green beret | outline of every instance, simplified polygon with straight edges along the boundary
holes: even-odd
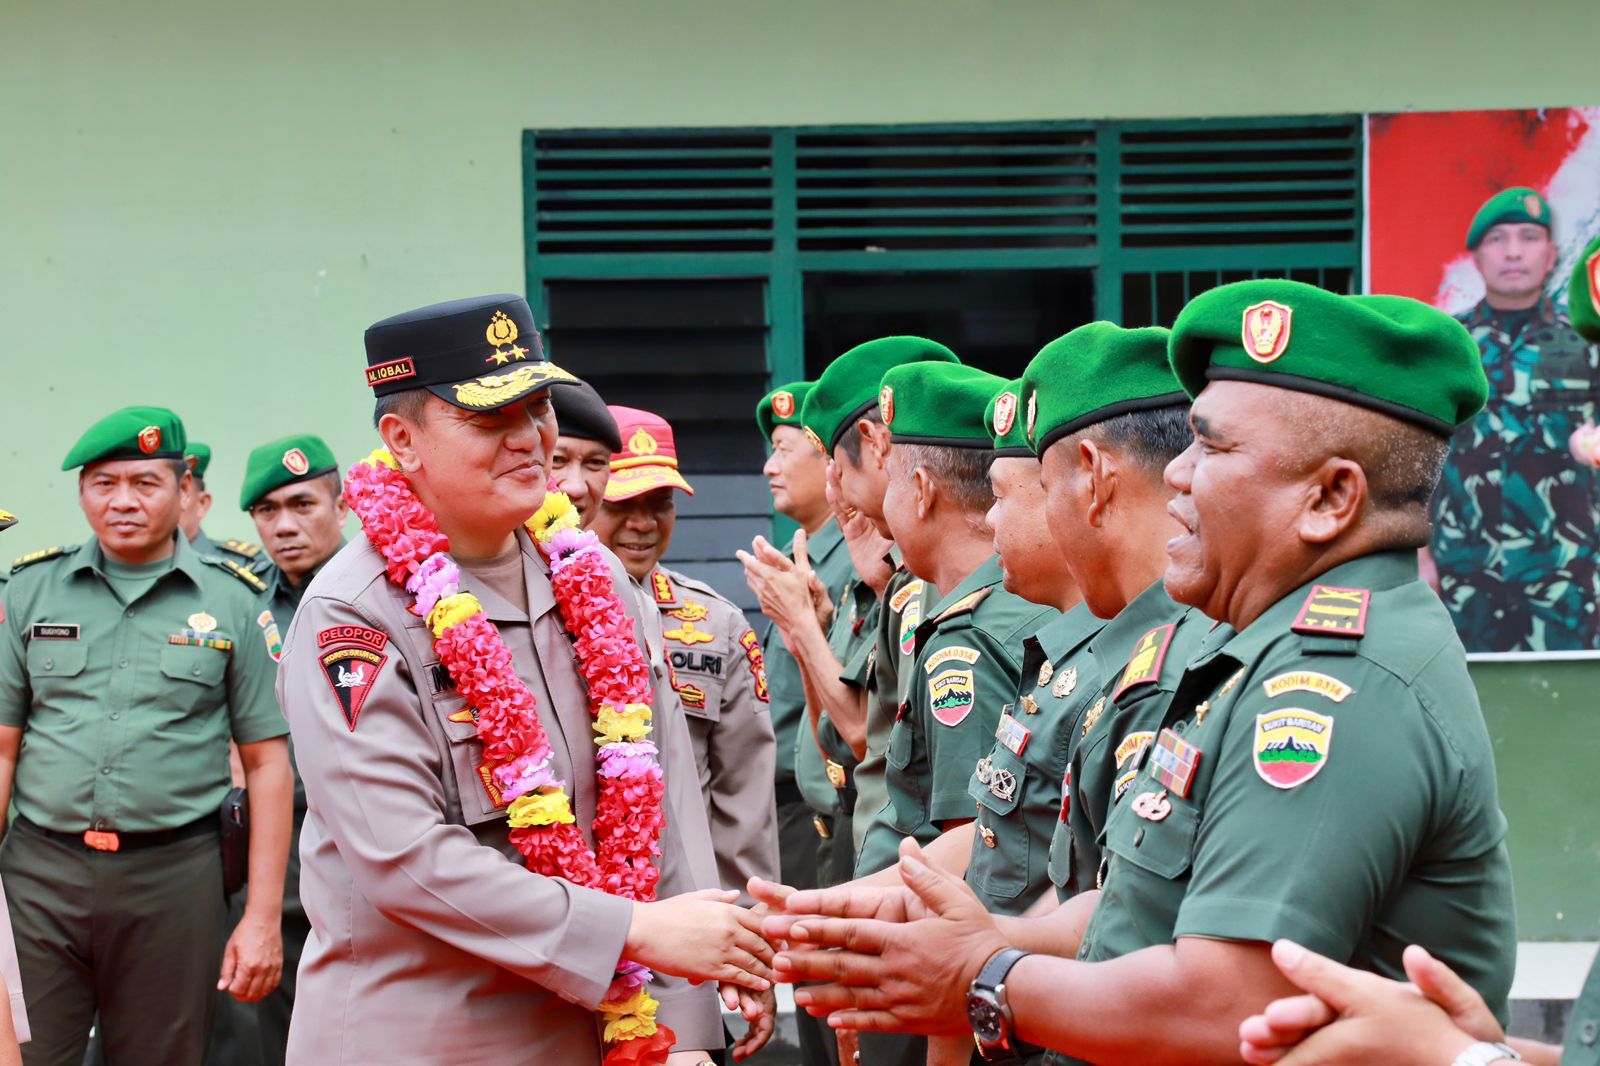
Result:
[[[330,448],[320,437],[308,433],[284,437],[252,449],[247,461],[240,499],[241,510],[248,510],[264,496],[282,486],[313,479],[338,470],[338,465]]]
[[[991,435],[996,458],[1033,457],[1033,452],[1027,440],[1022,398],[1025,394],[1025,384],[1023,378],[1004,383],[990,399],[985,410],[985,421]]]
[[[72,447],[63,462],[61,470],[69,470],[99,461],[122,459],[182,459],[187,441],[183,425],[176,413],[164,408],[151,406],[131,406],[119,410],[92,424]]]
[[[1250,381],[1324,396],[1376,410],[1447,436],[1481,410],[1489,393],[1478,347],[1464,327],[1452,317],[1419,301],[1393,295],[1339,296],[1307,284],[1284,280],[1253,280],[1225,285],[1197,296],[1181,311],[1173,327],[1169,350],[1172,367],[1185,391],[1195,397],[1211,379]]]
[[[769,441],[776,426],[785,425],[801,427],[801,415],[803,404],[815,385],[811,382],[802,381],[785,385],[770,392],[759,401],[756,408],[756,420],[764,439]]]
[[[185,458],[191,461],[191,466],[194,476],[203,479],[209,466],[212,456],[212,450],[210,446],[200,442],[190,441],[185,450]]]
[[[1004,379],[974,367],[958,363],[922,361],[892,367],[883,375],[878,403],[893,444],[922,444],[962,448],[992,449],[994,441],[985,415],[989,402],[1006,383]]]
[[[882,379],[889,369],[905,364],[926,361],[959,364],[959,359],[950,349],[934,341],[912,336],[892,336],[869,341],[849,350],[834,360],[816,381],[806,398],[802,411],[802,424],[826,453],[831,454],[847,431],[877,404]]]
[[[1536,190],[1526,187],[1513,187],[1496,194],[1488,199],[1474,216],[1467,234],[1466,247],[1470,250],[1476,249],[1490,228],[1500,223],[1535,223],[1551,230],[1551,212],[1548,202]]]
[[[1573,326],[1585,338],[1594,342],[1600,342],[1600,237],[1596,237],[1585,248],[1579,257],[1568,286],[1569,315]]]
[[[1189,400],[1174,376],[1168,358],[1168,330],[1158,327],[1128,329],[1102,321],[1084,325],[1053,341],[1040,350],[1025,370],[1023,381],[1028,400],[1025,431],[1036,453],[1042,456],[1052,443],[1081,429],[1132,411],[1187,404]]]

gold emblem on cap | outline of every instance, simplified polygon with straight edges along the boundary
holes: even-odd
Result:
[[[1029,395],[1027,404],[1026,423],[1025,430],[1027,439],[1031,444],[1034,440],[1037,411],[1037,390]]]
[[[203,611],[190,614],[187,621],[189,628],[198,633],[208,633],[214,631],[217,626],[216,618]]]
[[[880,389],[879,400],[879,406],[885,426],[892,425],[895,413],[894,404],[894,394],[891,386],[885,385]]]
[[[1282,356],[1289,342],[1291,330],[1292,308],[1271,300],[1252,305],[1243,312],[1242,343],[1247,355],[1258,363],[1268,364]]]
[[[639,427],[627,441],[627,449],[636,455],[655,455],[659,449],[659,441],[643,427]]]
[[[1591,303],[1598,314],[1600,312],[1600,251],[1596,251],[1587,261],[1587,267],[1590,291],[1589,295]]]
[[[518,339],[519,333],[517,325],[501,310],[497,310],[486,329],[486,340],[496,351],[484,360],[499,365],[504,365],[510,361],[526,359],[529,349],[516,346],[514,342]]]
[[[303,451],[298,448],[291,448],[284,453],[281,461],[284,468],[296,477],[306,474],[309,469],[309,462]]]
[[[159,427],[152,425],[142,428],[137,437],[138,446],[143,453],[152,454],[158,450],[161,444],[162,434]]]
[[[1528,194],[1524,199],[1525,210],[1530,217],[1537,220],[1541,217],[1543,206],[1539,197],[1535,194]]]
[[[498,407],[552,380],[577,380],[572,374],[549,363],[541,362],[535,365],[520,367],[503,374],[486,376],[451,386],[455,390],[457,403],[472,408],[484,409]]]
[[[1014,425],[1018,401],[1016,394],[1008,391],[1000,395],[996,400],[994,411],[994,429],[997,437],[1005,437]]]
[[[793,394],[787,391],[779,391],[772,396],[772,408],[775,415],[779,418],[786,419],[792,417],[795,411],[795,404]]]
[[[804,431],[807,438],[814,446],[818,452],[826,456],[827,452],[826,446],[819,436],[809,426],[805,426]]]

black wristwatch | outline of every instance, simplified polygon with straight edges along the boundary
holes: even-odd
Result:
[[[979,1054],[988,1063],[1015,1066],[1023,1061],[1012,1033],[1011,1013],[1006,1000],[1004,980],[1015,963],[1029,954],[1014,948],[1006,948],[997,952],[988,960],[970,986],[967,1001],[967,1013]]]

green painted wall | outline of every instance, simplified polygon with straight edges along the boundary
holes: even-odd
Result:
[[[86,422],[123,402],[168,403],[215,449],[213,535],[249,533],[234,505],[244,452],[254,443],[301,428],[323,432],[346,461],[371,445],[359,334],[370,320],[435,299],[522,286],[520,131],[532,127],[947,121],[1300,113],[1600,103],[1594,63],[1600,8],[1588,0],[1551,0],[1532,9],[1478,0],[1299,2],[1157,0],[676,0],[528,0],[442,5],[409,0],[265,3],[0,2],[0,351],[4,376],[0,503],[24,519],[3,541],[12,554],[84,535],[70,478],[55,467]],[[1579,765],[1597,688],[1592,666],[1549,671],[1491,668],[1490,719],[1516,773],[1505,772],[1526,928],[1594,933],[1600,925],[1591,889],[1600,865],[1589,811],[1600,790]],[[1553,770],[1552,751],[1574,765]]]

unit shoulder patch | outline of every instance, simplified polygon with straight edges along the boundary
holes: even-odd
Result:
[[[753,629],[747,628],[738,639],[738,643],[744,650],[755,684],[755,694],[758,700],[765,703],[770,701],[767,677],[764,668],[764,653],[759,640]]]
[[[994,586],[989,586],[980,589],[962,598],[951,605],[934,619],[936,624],[940,624],[959,616],[972,613],[992,592]]]
[[[1313,671],[1291,671],[1274,676],[1263,682],[1264,693],[1270,698],[1296,691],[1314,692],[1336,702],[1342,702],[1354,691],[1351,686],[1329,675]]]
[[[949,727],[957,726],[969,715],[975,703],[975,681],[973,671],[964,667],[947,669],[928,679],[928,691],[931,713],[938,722]]]
[[[266,583],[249,569],[229,559],[207,556],[199,556],[203,562],[223,570],[231,575],[244,584],[254,592],[258,593],[266,591],[267,587]]]
[[[976,663],[982,655],[978,650],[963,646],[950,646],[942,648],[928,656],[924,664],[925,672],[930,674],[941,665],[953,661],[957,661],[969,665]]]
[[[1283,708],[1256,716],[1253,761],[1256,771],[1263,781],[1275,788],[1285,790],[1303,785],[1317,775],[1326,764],[1330,753],[1334,719],[1303,708]]]
[[[320,664],[330,688],[337,700],[349,730],[354,731],[362,709],[388,659],[385,649],[388,642],[387,634],[370,627],[354,625],[339,625],[321,629],[316,636]]]
[[[925,586],[923,580],[917,579],[908,583],[895,593],[889,604],[891,610],[898,613],[903,610],[908,602],[915,596],[919,595]]]
[[[1311,590],[1291,627],[1292,631],[1304,634],[1358,638],[1364,636],[1371,593],[1368,589],[1353,589],[1322,585],[1316,585]]]
[[[1177,623],[1169,623],[1150,630],[1139,639],[1124,671],[1112,698],[1117,699],[1127,690],[1138,685],[1156,682],[1159,678],[1164,659],[1174,635]]]
[[[26,554],[14,560],[10,569],[11,574],[15,574],[28,567],[43,561],[67,554],[67,553],[76,549],[63,546],[54,546]]]

